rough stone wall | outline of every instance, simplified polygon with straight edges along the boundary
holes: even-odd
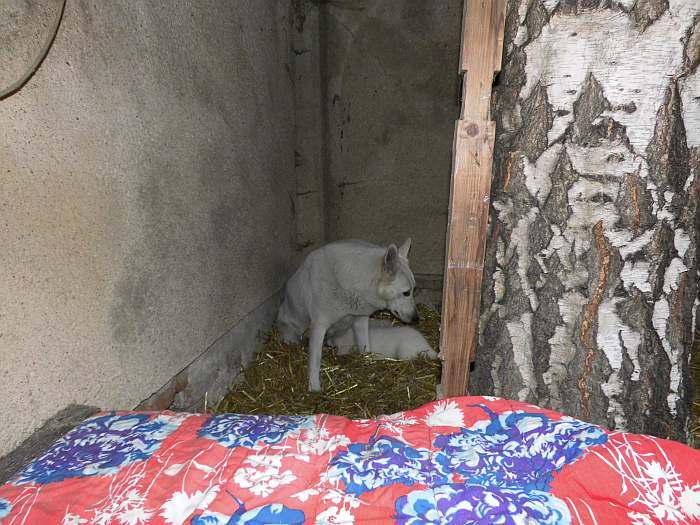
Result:
[[[480,343],[470,391],[530,401],[615,428],[685,439],[688,416],[688,363],[697,293],[698,198],[700,159],[700,6],[694,0],[604,1],[510,0],[507,19],[504,62],[495,93],[493,114],[498,123],[491,221],[483,289]]]
[[[289,1],[108,1],[70,0],[52,49],[33,78],[16,94],[0,102],[0,398],[2,402],[0,457],[50,416],[72,403],[129,409],[153,393],[248,314],[276,293],[289,271],[295,235],[290,197],[294,191],[294,124],[290,54],[291,5]],[[0,84],[8,84],[30,62],[42,42],[58,1],[0,1]]]
[[[462,11],[462,0],[423,2],[411,0],[337,0],[321,3],[322,72],[324,85],[324,119],[326,190],[326,239],[359,238],[378,243],[402,242],[405,237],[412,236],[411,262],[414,272],[426,275],[419,285],[434,286],[429,276],[443,274],[445,240],[454,122],[458,115],[458,66]]]
[[[292,29],[292,45],[296,135],[295,146],[295,167],[296,189],[293,200],[294,204],[296,229],[295,250],[298,262],[309,252],[323,245],[326,239],[325,232],[325,218],[324,141],[321,58],[322,54],[320,34],[320,13],[319,0],[293,0],[294,14]]]

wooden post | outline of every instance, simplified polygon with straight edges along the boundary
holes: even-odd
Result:
[[[495,124],[488,119],[494,74],[500,69],[504,34],[506,0],[465,0],[460,63],[460,69],[464,82],[461,116],[456,125],[453,152],[453,162],[448,219],[446,259],[443,288],[442,322],[440,347],[444,360],[442,379],[443,392],[446,397],[465,395],[468,387],[469,367],[474,355],[477,339],[481,287],[490,200]]]

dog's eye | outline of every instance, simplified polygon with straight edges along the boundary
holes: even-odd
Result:
[[[403,295],[407,297],[411,295],[411,291],[409,290],[404,292],[403,291]]]

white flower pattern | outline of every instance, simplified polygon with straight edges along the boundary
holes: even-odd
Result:
[[[344,447],[350,444],[350,439],[342,434],[338,434],[332,435],[327,428],[320,426],[314,426],[310,428],[302,430],[298,442],[299,451],[304,454],[319,456],[331,453],[340,447]]]
[[[349,509],[341,507],[332,506],[319,514],[316,518],[315,525],[349,525],[354,523],[354,515]]]
[[[67,511],[62,520],[61,525],[80,525],[87,524],[88,520],[79,516],[80,515],[73,514]]]
[[[403,427],[419,424],[415,418],[408,416],[403,412],[381,416],[376,421],[382,430],[388,431],[396,434],[400,437],[403,436]]]
[[[621,494],[633,493],[634,498],[628,516],[635,525],[644,525],[661,521],[665,523],[691,523],[700,521],[700,482],[691,486],[684,482],[676,468],[667,458],[665,453],[655,440],[646,436],[617,433],[614,440],[609,441],[610,446],[602,451],[591,451],[612,469],[618,472],[622,480]],[[640,441],[647,441],[659,450],[652,460],[649,454],[640,454],[635,447]]]
[[[205,491],[197,491],[189,495],[184,491],[176,491],[171,496],[162,506],[160,515],[165,519],[166,523],[173,525],[183,525],[188,518],[197,510],[205,510],[217,496],[219,490],[219,486],[215,486]]]
[[[464,416],[462,411],[454,400],[438,401],[425,420],[426,424],[431,427],[442,426],[460,427],[464,425]]]
[[[233,479],[236,484],[240,487],[246,489],[257,496],[266,497],[270,496],[280,486],[289,484],[298,478],[289,470],[282,470],[282,455],[253,455],[245,460],[245,464],[251,466],[240,468],[235,472]]]

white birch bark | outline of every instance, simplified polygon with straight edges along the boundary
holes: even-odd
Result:
[[[498,122],[492,212],[483,290],[480,344],[470,390],[534,402],[614,428],[685,439],[689,412],[688,364],[697,300],[697,207],[700,176],[700,4],[695,0],[510,0],[507,20],[504,65],[495,91],[493,113]]]

